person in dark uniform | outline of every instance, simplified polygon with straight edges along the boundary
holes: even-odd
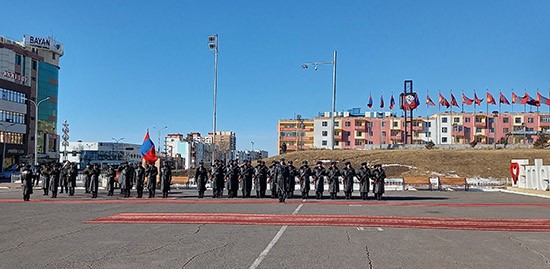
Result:
[[[331,162],[331,166],[328,170],[328,178],[329,188],[330,198],[333,199],[337,199],[337,195],[339,191],[340,187],[340,184],[339,179],[341,175],[341,173],[335,162]]]
[[[141,163],[138,163],[137,167],[135,170],[135,180],[136,184],[137,198],[142,198],[143,194],[145,178],[145,169],[142,165]]]
[[[118,181],[118,185],[120,189],[120,194],[124,196],[125,194],[125,188],[126,182],[125,184],[126,178],[126,163],[121,163],[119,167],[118,168],[119,176]]]
[[[39,167],[33,166],[32,166],[31,170],[33,174],[33,186],[37,186],[39,185],[40,175],[40,171]]]
[[[64,189],[66,194],[67,192],[68,194],[68,174],[69,162],[67,161],[65,162],[64,162],[62,167],[60,171],[60,192],[58,193],[64,193]]]
[[[267,180],[269,173],[269,168],[265,165],[265,161],[261,161],[259,160],[255,170],[255,186],[257,198],[265,198],[267,185]]]
[[[75,192],[76,185],[76,181],[78,174],[78,170],[75,163],[69,163],[68,174],[68,186],[69,196],[74,196]]]
[[[346,167],[342,170],[343,183],[344,187],[345,199],[350,200],[352,197],[354,181],[356,175],[355,171],[351,165],[349,161],[345,163]]]
[[[131,189],[133,188],[135,180],[136,173],[133,164],[127,164],[125,170],[126,170],[125,175],[125,182],[124,180],[125,186],[125,197],[128,198],[131,196]]]
[[[277,198],[276,180],[275,175],[276,169],[278,162],[276,161],[272,161],[272,165],[269,168],[269,178],[268,180],[270,184],[271,196],[271,198]]]
[[[224,183],[225,173],[225,168],[223,164],[219,160],[215,160],[215,163],[213,167],[212,182],[213,194],[213,198],[221,198],[223,197],[223,193],[225,182]]]
[[[292,199],[295,191],[296,180],[296,176],[298,175],[298,172],[296,168],[293,164],[293,161],[289,161],[288,164],[289,177],[288,182],[287,193],[287,197]]]
[[[251,198],[252,183],[255,171],[251,164],[249,160],[245,160],[243,165],[241,169],[240,180],[241,178],[241,185],[242,197],[245,198]]]
[[[204,197],[204,193],[206,189],[206,184],[208,180],[208,172],[204,165],[203,161],[199,161],[199,166],[196,170],[195,174],[195,178],[197,185],[198,194],[198,198],[202,198]]]
[[[21,179],[23,194],[23,200],[25,201],[29,201],[30,197],[33,192],[33,174],[30,165],[25,165],[21,170]]]
[[[42,183],[43,195],[46,196],[48,195],[49,191],[49,174],[51,171],[49,165],[45,164],[42,164],[41,167],[40,172],[40,176]]]
[[[358,176],[360,187],[361,198],[365,201],[368,197],[368,193],[370,189],[370,182],[371,172],[369,168],[368,167],[368,163],[364,162],[361,165],[361,167],[358,172]]]
[[[373,177],[374,181],[373,188],[373,192],[375,196],[375,199],[380,200],[382,199],[382,195],[384,194],[385,190],[384,181],[386,177],[384,169],[383,169],[381,164],[376,164],[373,173]]]
[[[113,196],[114,192],[114,186],[116,175],[116,171],[113,166],[110,165],[107,171],[107,175],[106,173],[107,179],[107,189],[108,193],[107,196]]]
[[[90,193],[90,189],[91,173],[92,167],[89,165],[91,164],[87,164],[85,169],[83,170],[83,174],[85,178],[85,193]]]
[[[308,161],[304,160],[303,162],[302,160],[302,166],[299,168],[298,173],[300,187],[302,194],[302,199],[307,199],[309,198],[310,184],[310,176],[312,175],[312,171],[308,165]]]
[[[161,167],[160,178],[160,182],[163,198],[167,198],[170,190],[170,187],[172,178],[172,174],[170,166],[168,162],[164,162],[162,169]]]
[[[60,164],[58,163],[56,163],[53,167],[49,176],[50,176],[50,190],[52,193],[51,198],[57,198],[58,190],[59,186],[60,172]]]
[[[149,197],[147,198],[154,198],[157,186],[156,187],[157,181],[158,170],[157,167],[153,164],[147,164],[147,166],[146,173],[148,182],[147,186],[149,193]]]
[[[280,163],[276,166],[275,173],[277,193],[279,200],[280,203],[284,203],[286,199],[286,196],[288,192],[287,187],[288,187],[289,175],[289,171],[284,158],[280,158]]]
[[[323,194],[324,190],[324,185],[325,177],[327,174],[325,169],[323,166],[321,161],[318,161],[316,166],[313,170],[313,177],[315,189],[316,199],[322,199]]]
[[[91,172],[90,191],[92,195],[92,199],[93,199],[97,198],[99,183],[99,177],[101,172],[99,168],[99,164],[95,163]]]
[[[231,160],[233,161],[230,161],[226,176],[228,193],[228,198],[232,198],[237,197],[237,195],[239,187],[240,167],[238,165],[236,160]]]

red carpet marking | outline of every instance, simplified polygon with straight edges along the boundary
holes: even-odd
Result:
[[[108,204],[112,203],[133,204],[279,204],[278,199],[258,199],[254,198],[244,199],[239,198],[235,199],[207,199],[181,198],[171,197],[169,198],[150,198],[104,199],[100,198],[96,199],[85,198],[79,199],[67,199],[63,198],[49,199],[31,199],[30,203],[89,203]],[[310,200],[302,201],[300,198],[295,200],[287,200],[287,204],[329,205],[376,205],[399,206],[436,207],[550,207],[550,203],[440,203],[418,202],[384,201],[340,200]],[[0,199],[0,203],[29,203],[25,202],[21,199]]]
[[[489,219],[455,218],[411,217],[387,216],[330,215],[296,215],[222,213],[123,213],[84,222],[93,223],[116,224],[124,223],[135,224],[216,224],[239,225],[312,226],[342,226],[365,227],[382,227],[405,228],[463,230],[498,231],[537,232],[550,232],[550,219]]]

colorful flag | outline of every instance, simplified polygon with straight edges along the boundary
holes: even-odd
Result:
[[[383,95],[381,95],[380,100],[380,108],[384,108],[384,102]]]
[[[426,105],[429,106],[434,106],[436,105],[431,99],[427,93],[426,98]]]
[[[389,110],[393,109],[393,108],[395,104],[394,96],[392,95],[391,94],[390,104],[389,108],[391,109]]]
[[[470,105],[473,104],[474,100],[469,98],[463,93],[462,96],[462,103],[466,105]]]
[[[502,104],[507,104],[509,105],[510,103],[505,96],[505,95],[502,94],[502,92],[500,92],[500,98],[499,103]]]
[[[369,96],[369,101],[367,105],[369,108],[372,108],[373,104],[372,95]]]
[[[418,94],[416,92],[415,94],[414,103],[414,107],[411,108],[413,109],[417,108],[420,104],[420,102],[418,98]]]
[[[456,99],[452,93],[451,94],[451,105],[453,106],[460,107],[459,104],[458,104]]]
[[[451,106],[449,102],[445,99],[443,95],[440,92],[439,97],[439,104],[445,106],[447,108],[449,108]]]
[[[493,96],[488,92],[487,91],[486,100],[487,104],[491,104],[496,105],[496,102]]]
[[[143,142],[143,143],[140,149],[140,154],[142,158],[146,160],[146,162],[151,164],[156,162],[158,158],[155,153],[155,146],[149,135],[148,129]]]
[[[478,98],[476,93],[474,91],[474,101],[476,105],[480,106],[480,105],[483,100],[484,99],[480,99]]]
[[[521,98],[520,103],[521,104],[527,104],[531,99],[531,98],[526,92],[525,95]]]
[[[550,105],[550,99],[543,97],[538,91],[537,94],[537,99],[541,105],[543,103],[547,105]]]
[[[515,104],[517,103],[517,96],[513,91],[512,93],[512,103]]]

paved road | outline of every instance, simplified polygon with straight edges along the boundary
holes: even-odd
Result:
[[[494,268],[550,268],[550,232],[526,232],[401,228],[370,226],[309,226],[194,224],[141,224],[137,221],[112,224],[92,223],[88,221],[124,213],[176,213],[184,215],[188,213],[235,214],[239,213],[261,216],[268,214],[305,216],[331,215],[368,216],[387,216],[429,218],[517,219],[549,219],[550,200],[541,198],[496,192],[389,192],[385,201],[337,200],[305,201],[293,199],[284,205],[270,199],[194,199],[195,191],[175,191],[170,199],[122,199],[116,196],[109,199],[100,191],[100,199],[93,201],[83,194],[70,198],[62,194],[55,200],[35,194],[29,203],[22,203],[19,190],[0,190],[0,268],[249,268],[254,265],[258,268]]]

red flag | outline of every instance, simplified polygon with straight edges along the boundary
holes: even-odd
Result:
[[[521,104],[527,104],[531,99],[531,98],[526,92],[525,95],[521,98],[520,103]]]
[[[151,164],[156,162],[158,158],[155,153],[155,147],[153,141],[149,138],[149,133],[148,129],[143,142],[143,143],[140,149],[140,154],[142,158],[146,160],[146,162]]]
[[[510,103],[505,96],[505,95],[502,94],[502,92],[500,92],[500,98],[499,103],[501,104],[505,103],[503,104],[507,104],[509,105]]]
[[[547,105],[550,105],[550,99],[543,97],[538,91],[537,94],[537,99],[541,105],[543,103]]]
[[[445,106],[447,108],[449,108],[451,106],[449,102],[445,99],[443,95],[440,92],[439,97],[439,104]]]
[[[478,98],[476,93],[474,91],[474,101],[476,105],[480,106],[480,105],[483,100],[484,99],[480,99]]]
[[[373,104],[372,95],[369,96],[369,101],[367,105],[369,108],[372,108]]]
[[[451,105],[454,106],[459,107],[459,104],[458,104],[456,99],[452,93],[451,95]]]
[[[462,97],[462,103],[467,105],[471,105],[474,101],[475,100],[468,98],[463,92]]]
[[[380,101],[380,108],[384,108],[384,102],[383,97],[381,94]]]
[[[393,108],[395,104],[394,96],[392,95],[391,94],[390,104],[389,108],[391,109],[389,110],[393,109]]]
[[[496,102],[493,96],[488,92],[487,93],[486,97],[486,101],[489,105],[490,104],[496,105]]]
[[[512,102],[513,104],[517,103],[517,96],[513,91],[512,93]]]
[[[429,106],[435,106],[435,104],[431,99],[427,93],[426,100],[426,105]]]

